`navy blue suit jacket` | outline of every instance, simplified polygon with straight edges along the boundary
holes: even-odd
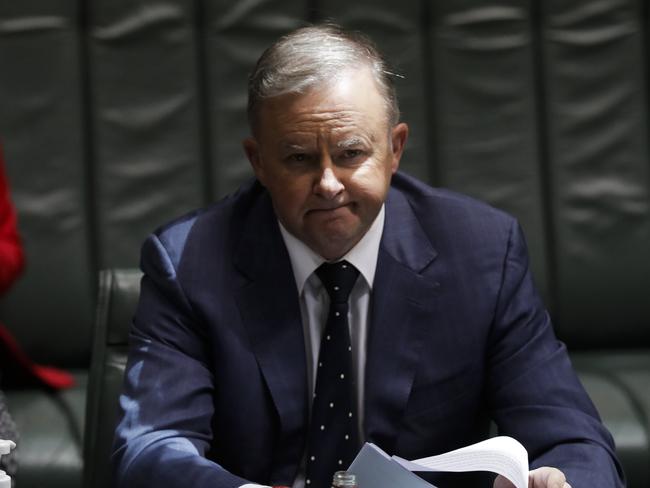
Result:
[[[532,466],[549,465],[563,469],[574,488],[621,486],[611,438],[573,372],[565,347],[555,339],[548,316],[533,286],[524,239],[516,221],[502,212],[455,193],[431,188],[399,173],[393,179],[386,203],[386,215],[371,302],[365,385],[365,437],[388,452],[407,458],[428,456],[474,442],[487,436],[487,418],[493,419],[501,433],[515,437],[527,447]],[[308,416],[308,399],[304,342],[297,291],[289,260],[267,192],[255,181],[221,202],[176,221],[151,235],[143,245],[141,265],[144,272],[140,300],[131,333],[131,343],[113,458],[118,485],[131,488],[143,486],[229,488],[248,482],[291,485],[305,447]]]

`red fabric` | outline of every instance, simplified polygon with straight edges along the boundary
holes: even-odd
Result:
[[[34,363],[20,347],[9,331],[4,325],[0,324],[0,369],[3,374],[3,384],[7,386],[18,387],[22,386],[39,385],[55,389],[65,389],[73,386],[75,382],[73,377],[68,373],[59,369]]]
[[[0,369],[2,376],[3,384],[14,386],[26,386],[34,383],[54,389],[68,388],[74,385],[74,378],[67,372],[54,368],[34,363],[20,347],[7,328],[0,324]],[[21,272],[24,266],[24,255],[17,227],[16,215],[10,200],[9,189],[4,170],[2,149],[0,145],[0,296],[7,290]]]
[[[4,170],[4,164],[2,150],[0,145],[0,296],[4,293],[18,276],[22,270],[24,265],[24,256],[19,236],[17,231],[16,216],[9,197],[9,190]]]

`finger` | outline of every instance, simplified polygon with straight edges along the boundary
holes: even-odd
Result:
[[[515,488],[515,486],[506,478],[504,476],[498,475],[495,479],[494,483],[493,484],[493,488]]]
[[[529,488],[567,488],[568,483],[563,472],[555,468],[547,467],[541,467],[530,472],[529,481]]]

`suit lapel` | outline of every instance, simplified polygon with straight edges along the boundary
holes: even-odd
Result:
[[[437,256],[404,195],[391,188],[386,204],[386,221],[379,254],[373,290],[367,348],[365,392],[365,437],[390,452],[394,448],[399,420],[404,410],[411,390],[427,325],[435,314],[438,283],[421,275]],[[281,468],[272,475],[278,482],[292,480],[303,450],[308,417],[307,383],[303,333],[297,292],[290,262],[268,195],[264,192],[258,199],[245,220],[234,263],[247,280],[238,293],[238,304],[243,322],[248,332],[253,350],[280,418],[281,432],[272,464]]]
[[[426,327],[435,311],[438,283],[421,275],[422,271],[436,258],[436,253],[403,195],[391,189],[386,205],[386,218],[373,289],[366,364],[365,431],[367,440],[376,443],[389,452],[393,451],[399,421],[405,408],[411,389],[419,360]]]
[[[270,476],[285,484],[293,479],[304,446],[308,412],[307,403],[307,385],[304,342],[298,296],[290,262],[268,195],[264,193],[254,207],[244,225],[244,229],[236,255],[236,265],[249,280],[239,291],[238,304],[244,325],[247,329],[253,350],[279,416],[281,426],[279,439],[273,454],[274,458],[272,464],[276,470]]]

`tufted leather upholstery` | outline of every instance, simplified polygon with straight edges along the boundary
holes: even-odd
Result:
[[[650,365],[650,175],[648,141],[648,7],[639,0],[357,0],[254,0],[242,2],[219,0],[57,0],[31,0],[27,2],[0,2],[0,133],[27,254],[27,274],[0,304],[0,315],[34,359],[72,369],[80,380],[76,389],[55,395],[33,390],[8,391],[7,396],[23,434],[20,451],[23,466],[18,479],[21,488],[81,485],[83,415],[99,269],[136,267],[140,243],[152,228],[176,215],[225,195],[251,174],[239,145],[245,133],[245,75],[264,47],[281,34],[308,21],[329,18],[372,35],[405,78],[398,83],[404,118],[413,128],[402,168],[429,182],[474,195],[516,215],[526,230],[537,283],[549,304],[559,336],[567,342],[584,380],[617,442],[632,487],[650,486]],[[86,453],[100,455],[99,440],[88,437]],[[105,407],[90,395],[88,412],[92,416]],[[120,273],[114,275],[113,291],[122,290]],[[104,370],[114,380],[118,371],[111,366]]]

